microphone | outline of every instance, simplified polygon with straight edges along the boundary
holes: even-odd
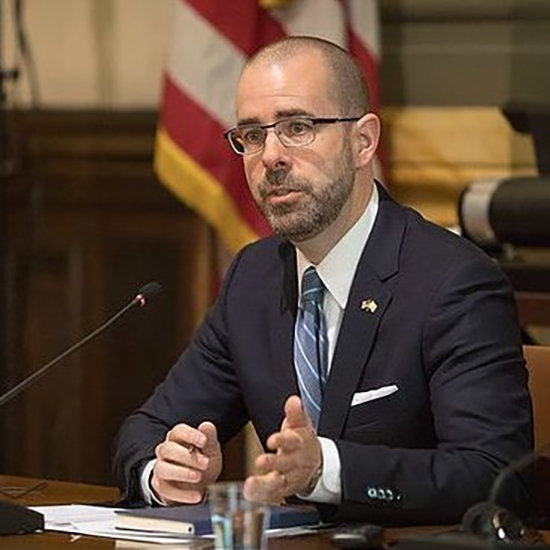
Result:
[[[155,282],[150,282],[142,287],[131,301],[99,327],[74,344],[62,353],[24,379],[0,397],[0,407],[8,403],[40,379],[50,370],[64,359],[79,349],[108,328],[127,312],[135,307],[145,307],[151,299],[162,291],[161,285]],[[42,514],[18,504],[10,502],[0,501],[0,535],[12,535],[22,533],[30,533],[44,528],[44,518]]]
[[[513,475],[522,471],[535,463],[550,447],[550,442],[546,442],[543,446],[517,458],[499,472],[492,485],[488,500],[474,505],[466,511],[462,521],[462,527],[464,531],[496,543],[504,543],[509,544],[514,543],[533,544],[543,542],[535,529],[525,525],[515,514],[498,504],[502,489],[505,484]]]
[[[543,544],[543,539],[536,529],[526,525],[513,512],[498,504],[502,489],[505,484],[513,475],[522,471],[536,462],[550,447],[550,441],[541,447],[519,457],[500,470],[493,483],[490,490],[488,500],[471,506],[463,515],[460,530],[442,531],[431,534],[408,535],[401,539],[397,545],[397,549],[410,550],[425,550],[429,548],[434,548],[438,550],[459,550],[468,548],[491,549],[505,545],[509,549],[524,549],[530,546]],[[550,548],[544,544],[542,548]]]

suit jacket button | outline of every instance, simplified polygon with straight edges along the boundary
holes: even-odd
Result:
[[[367,496],[372,499],[377,499],[378,497],[377,489],[373,487],[368,487],[367,490]]]

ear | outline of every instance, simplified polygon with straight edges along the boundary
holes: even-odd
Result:
[[[366,113],[357,123],[358,136],[357,167],[363,167],[369,164],[373,159],[377,149],[380,136],[380,121],[377,115],[373,113]]]

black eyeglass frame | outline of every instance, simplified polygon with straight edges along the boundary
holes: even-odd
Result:
[[[314,131],[312,140],[306,143],[298,145],[288,145],[283,142],[280,137],[279,132],[277,132],[277,126],[282,123],[296,121],[306,121],[310,122],[315,126],[319,124],[331,124],[343,122],[358,122],[363,117],[319,117],[297,116],[282,119],[270,124],[261,125],[257,124],[244,124],[240,127],[236,126],[224,132],[223,136],[229,143],[234,152],[242,156],[249,154],[255,154],[263,150],[267,136],[267,130],[274,127],[277,137],[284,147],[291,148],[295,148],[304,147],[312,143],[315,139],[316,135]],[[251,152],[241,151],[236,147],[231,137],[232,133],[241,128],[246,128],[253,127],[265,131],[265,136],[261,147]]]

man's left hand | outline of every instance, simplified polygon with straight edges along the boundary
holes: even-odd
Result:
[[[249,499],[275,503],[281,502],[286,496],[304,492],[308,488],[322,463],[322,453],[320,443],[309,418],[303,408],[299,396],[290,396],[285,405],[285,416],[280,431],[273,434],[267,439],[267,447],[273,452],[260,455],[255,462],[257,474],[248,477],[245,483],[245,493]]]

